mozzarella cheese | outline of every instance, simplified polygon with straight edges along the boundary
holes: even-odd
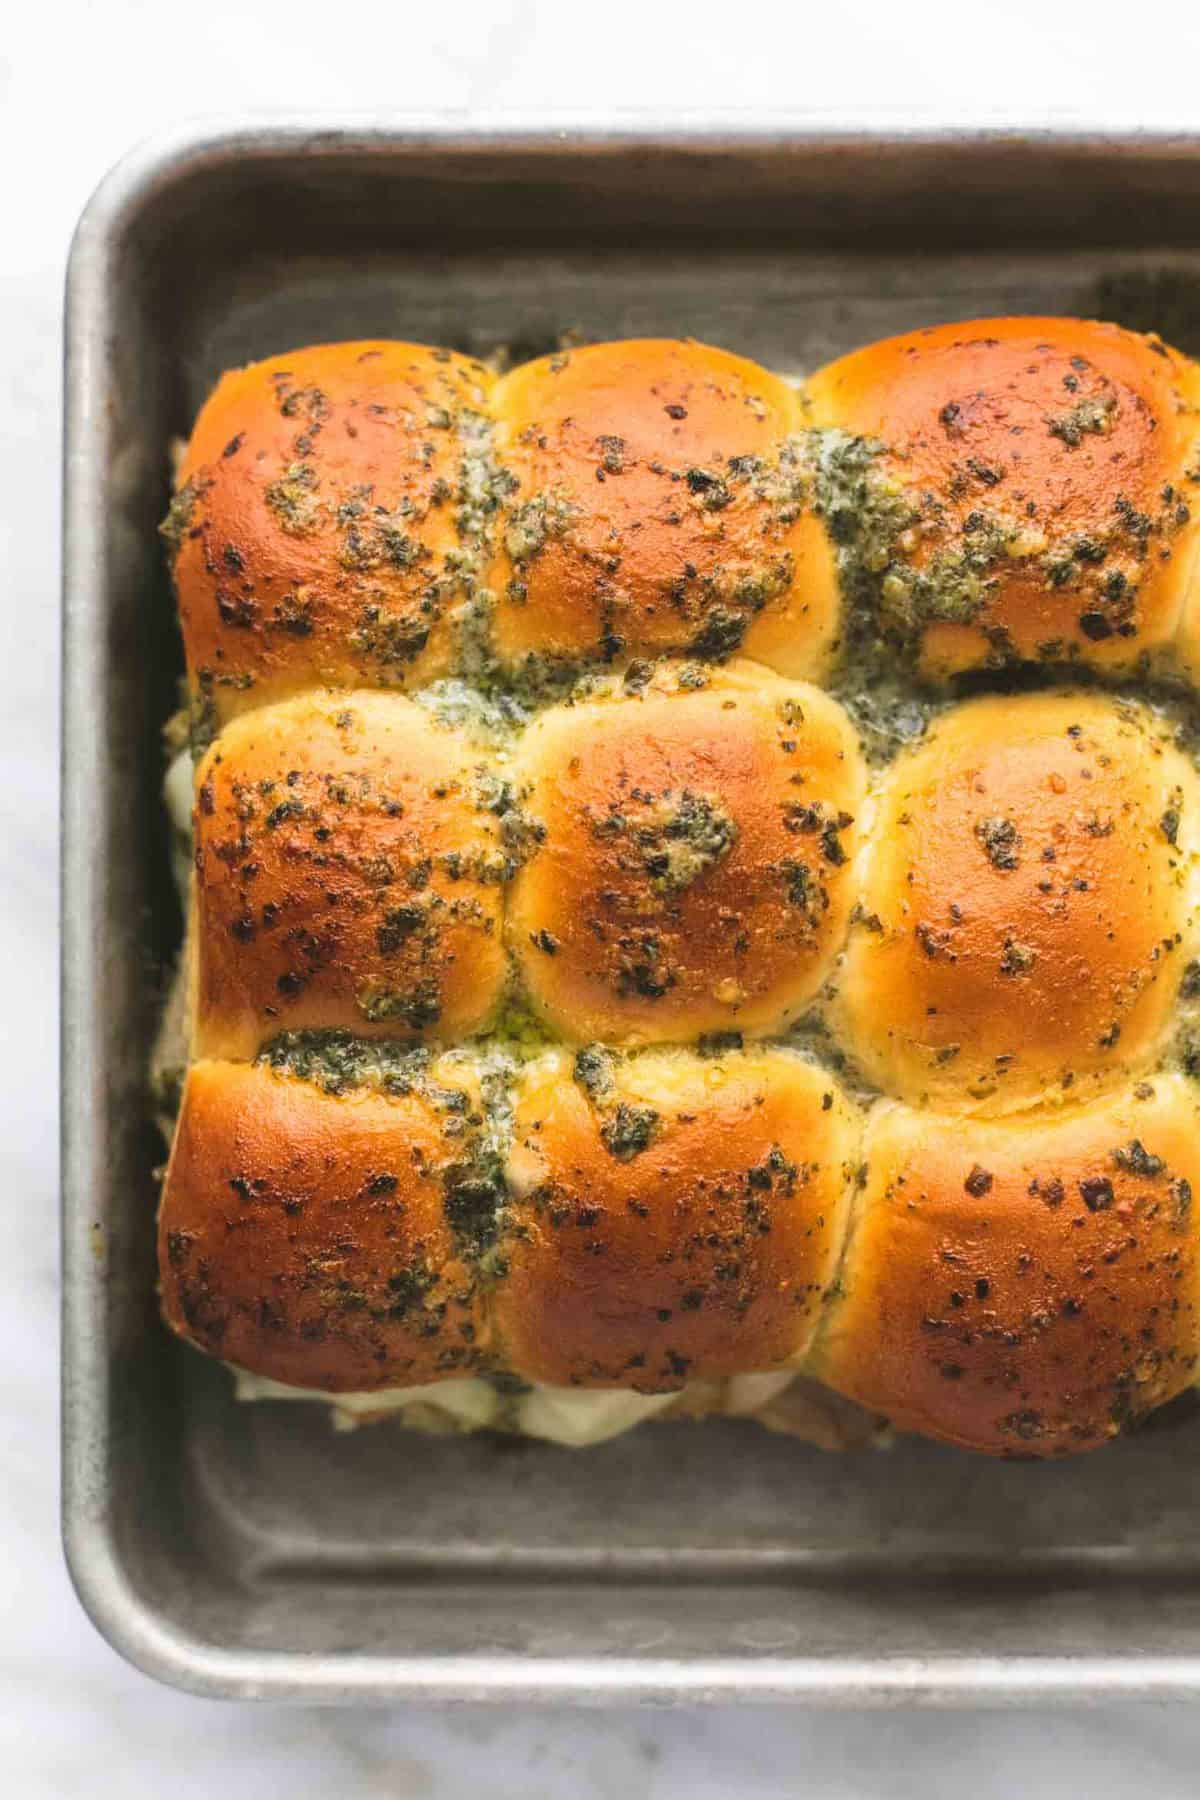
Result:
[[[674,1406],[681,1412],[704,1411],[744,1416],[760,1407],[789,1385],[795,1373],[787,1370],[734,1377],[724,1385],[692,1383],[679,1392],[646,1395],[624,1390],[575,1389],[535,1383],[514,1394],[504,1394],[483,1378],[469,1377],[410,1387],[334,1394],[287,1385],[240,1369],[231,1369],[239,1401],[302,1400],[321,1402],[330,1407],[335,1428],[343,1431],[388,1415],[414,1413],[407,1422],[455,1431],[469,1431],[494,1426],[570,1447],[583,1448],[612,1439]]]

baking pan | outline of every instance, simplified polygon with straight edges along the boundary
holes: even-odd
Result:
[[[173,706],[181,658],[154,529],[167,498],[166,452],[223,366],[316,340],[379,334],[533,355],[560,335],[695,334],[795,373],[865,340],[928,321],[1002,311],[1107,313],[1200,349],[1200,138],[819,129],[525,127],[426,120],[408,127],[268,125],[178,136],[136,154],[109,177],[85,213],[72,254],[68,291],[65,605],[64,1326],[65,1538],[79,1595],[103,1633],[147,1672],[203,1693],[322,1699],[814,1699],[857,1703],[1191,1696],[1200,1692],[1200,1418],[1179,1403],[1139,1436],[1064,1466],[992,1464],[919,1442],[832,1457],[743,1423],[662,1424],[585,1453],[482,1437],[425,1439],[386,1427],[335,1437],[318,1408],[236,1405],[225,1373],[167,1339],[155,1316],[152,1225],[159,1146],[147,1122],[143,1074],[165,972],[179,935],[160,802],[159,726]]]

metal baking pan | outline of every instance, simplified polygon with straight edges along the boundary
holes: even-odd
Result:
[[[589,1453],[479,1439],[421,1439],[387,1426],[336,1438],[317,1408],[236,1405],[225,1373],[168,1340],[156,1320],[152,1234],[158,1145],[145,1116],[144,1073],[165,965],[179,936],[160,802],[159,728],[172,703],[181,657],[154,529],[167,496],[166,450],[222,367],[308,341],[376,334],[530,354],[571,328],[587,337],[692,333],[794,372],[871,338],[926,321],[1004,311],[1114,313],[1200,350],[1200,138],[788,128],[547,128],[431,121],[404,128],[269,126],[182,135],[138,153],[109,177],[83,216],[70,263],[67,338],[64,1017],[65,1537],[82,1602],[110,1641],[148,1672],[202,1693],[304,1698],[812,1699],[858,1703],[1200,1695],[1200,1425],[1175,1409],[1137,1438],[1063,1466],[992,1464],[922,1443],[832,1457],[747,1424],[655,1425]]]

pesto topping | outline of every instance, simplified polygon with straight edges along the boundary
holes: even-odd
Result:
[[[610,1052],[602,1045],[597,1043],[583,1047],[577,1051],[574,1063],[574,1078],[584,1090],[594,1106],[606,1103],[615,1090],[614,1060]]]
[[[1008,498],[1010,469],[969,456],[951,473],[949,500],[971,502],[960,524],[933,494],[908,492],[888,471],[886,446],[824,428],[810,433],[806,451],[813,465],[817,511],[823,515],[836,551],[841,586],[850,607],[911,650],[931,623],[978,623],[1004,569],[1027,563],[1047,585],[1079,594],[1076,628],[1089,641],[1135,636],[1139,567],[1152,553],[1169,554],[1169,540],[1191,516],[1173,488],[1166,487],[1154,515],[1140,511],[1125,496],[1117,495],[1107,524],[1049,548],[1031,504]],[[1072,450],[1089,437],[1109,434],[1117,411],[1117,397],[1108,391],[1078,399],[1061,415],[1047,419],[1047,430]],[[986,627],[993,664],[1014,660],[1013,645],[1002,627]],[[1039,658],[1050,663],[1067,658],[1070,645],[1058,638],[1038,646]],[[954,403],[943,410],[942,423],[952,439],[958,429]],[[949,524],[954,535],[939,544]]]
[[[197,503],[212,482],[192,477],[172,495],[166,516],[158,527],[159,533],[167,547],[168,564],[173,567],[177,560],[183,542],[193,527]]]
[[[233,691],[249,691],[253,686],[253,678],[247,673],[232,674],[218,673],[209,669],[200,669],[197,674],[195,687],[190,698],[188,711],[189,729],[189,745],[194,761],[198,759],[217,736],[218,724],[215,694],[218,689]]]
[[[776,457],[737,457],[679,471],[680,508],[704,515],[706,531],[728,531],[723,514],[748,494],[771,510],[765,539],[812,508],[826,520],[848,606],[842,669],[832,689],[849,709],[873,760],[889,758],[919,735],[947,697],[924,695],[894,655],[935,620],[978,621],[1004,564],[1028,560],[1052,586],[1079,594],[1079,631],[1091,641],[1134,632],[1139,564],[1167,549],[1188,510],[1170,490],[1147,512],[1118,496],[1108,527],[1038,551],[1029,525],[999,505],[1010,470],[968,457],[955,479],[978,499],[953,543],[923,555],[945,521],[925,496],[912,497],[888,471],[884,446],[822,430],[788,439]],[[382,671],[399,676],[425,650],[434,624],[449,612],[456,629],[460,675],[415,694],[442,727],[505,746],[540,705],[584,695],[599,681],[636,696],[655,678],[656,662],[641,657],[608,679],[589,660],[532,654],[515,673],[499,669],[491,649],[493,597],[480,579],[498,537],[516,568],[507,598],[522,603],[522,573],[551,543],[568,537],[581,509],[552,492],[511,505],[519,485],[495,459],[490,422],[464,409],[430,407],[424,423],[431,432],[458,431],[462,447],[457,487],[441,482],[430,505],[452,507],[459,544],[439,566],[419,535],[423,511],[404,499],[385,509],[362,487],[333,507],[306,457],[328,409],[319,390],[280,388],[280,414],[298,423],[295,457],[264,493],[285,534],[304,537],[327,515],[337,531],[337,561],[348,577],[396,571],[415,575],[411,605],[366,595],[349,642]],[[418,1092],[443,1113],[460,1151],[441,1175],[445,1216],[463,1252],[498,1273],[504,1265],[505,1159],[512,1131],[511,1083],[516,1061],[552,1042],[515,984],[500,1018],[481,1042],[483,1108],[431,1073],[430,1050],[341,1030],[281,1032],[256,1060],[335,1096],[366,1087],[397,1096]],[[622,856],[658,896],[673,900],[730,853],[738,827],[714,795],[687,790],[624,796],[591,829],[619,841]],[[713,678],[706,664],[737,653],[756,614],[793,584],[792,557],[781,550],[754,568],[685,573],[660,604],[676,608],[691,661],[671,666],[679,689],[702,688]],[[497,821],[501,849],[447,853],[437,865],[450,880],[508,881],[546,837],[512,783],[484,768],[475,775],[475,804]],[[624,1164],[644,1154],[665,1127],[656,1109],[619,1097],[620,1059],[599,1044],[577,1050],[573,1067],[607,1155]],[[798,850],[773,869],[790,905],[814,917],[830,905],[824,878],[848,858],[841,836],[852,819],[798,799],[786,813]],[[424,975],[409,984],[372,983],[357,996],[364,1018],[421,1030],[439,1020],[438,982]],[[285,593],[259,604],[225,592],[217,599],[225,625],[311,636],[322,599]],[[630,931],[616,979],[621,992],[657,999],[676,980],[654,931]],[[1044,426],[1071,453],[1113,430],[1116,397],[1076,397]],[[1136,1137],[1108,1152],[1112,1170],[1145,1181],[1161,1180],[1181,1221],[1192,1204],[1192,1188]],[[770,1232],[769,1194],[803,1178],[778,1148],[745,1175],[747,1230]],[[427,907],[415,896],[380,910],[374,939],[380,957],[400,957],[429,926]],[[786,1039],[844,1077],[860,1102],[870,1098],[816,1011],[792,1027]],[[1014,819],[987,816],[974,826],[981,852],[996,871],[1016,871],[1029,850]],[[251,686],[249,677],[201,670],[192,711],[192,742],[199,748],[215,735],[217,690]],[[438,1274],[419,1259],[387,1279],[393,1317],[424,1307]],[[193,527],[204,480],[180,488],[160,529],[173,557]],[[609,435],[596,440],[598,469],[616,480],[630,468],[629,445]],[[1012,978],[1033,968],[1036,953],[1011,935],[1003,938],[998,969]],[[1076,1184],[1090,1212],[1115,1205],[1114,1181],[1101,1173]],[[306,812],[300,800],[283,798],[261,814],[265,828],[283,833]],[[613,662],[625,651],[615,604],[607,611],[596,655]],[[714,1059],[742,1050],[741,1033],[705,1033],[695,1053]],[[953,954],[950,933],[920,922],[914,931],[930,958]],[[1172,849],[1180,842],[1180,796],[1170,795],[1158,829]],[[157,1076],[162,1109],[175,1110],[183,1071],[174,1065]],[[1042,1177],[1028,1191],[1050,1209],[1063,1205],[1064,1183]],[[1178,1051],[1185,1072],[1200,1081],[1200,1039],[1185,1034]],[[211,546],[225,578],[246,573],[240,549]],[[1040,1415],[1015,1412],[1006,1424],[1018,1440],[1040,1434]],[[963,1187],[978,1199],[992,1191],[993,1174],[975,1163]],[[329,1305],[352,1311],[366,1301],[334,1282]],[[1181,998],[1200,998],[1200,963],[1184,970]],[[1192,699],[1179,701],[1180,730],[1199,736]],[[546,930],[532,935],[541,955],[555,957],[559,940]],[[382,1197],[398,1179],[382,1170],[367,1191]],[[882,921],[856,908],[855,925],[881,933]],[[959,428],[953,402],[941,422],[950,438]],[[702,1304],[699,1288],[684,1294],[683,1310]],[[1064,653],[1062,643],[1044,646],[1047,663]],[[938,1050],[938,1061],[953,1060],[961,1046]],[[1093,816],[1093,836],[1114,829]],[[1117,1044],[1115,1023],[1101,1045]]]
[[[1147,1151],[1139,1139],[1134,1139],[1126,1146],[1119,1147],[1112,1152],[1112,1159],[1117,1168],[1141,1177],[1152,1178],[1161,1174],[1166,1166],[1162,1158]]]
[[[498,819],[500,840],[503,850],[502,880],[510,880],[546,839],[546,827],[526,810],[518,793],[510,781],[486,769],[480,769],[475,776],[476,807]]]
[[[360,572],[367,572],[383,567],[404,571],[430,559],[431,553],[408,528],[414,509],[410,501],[402,501],[391,511],[382,506],[370,504],[370,489],[359,489],[338,508],[337,519],[342,531],[342,546],[339,557],[342,567]]]
[[[894,558],[901,535],[917,522],[917,511],[899,484],[887,476],[881,465],[885,449],[879,444],[832,428],[811,432],[806,447],[813,478],[816,511],[823,517],[835,550],[840,580],[849,604],[873,612],[882,582]]]
[[[1088,1210],[1094,1212],[1106,1210],[1112,1206],[1114,1199],[1114,1192],[1111,1180],[1106,1175],[1083,1178],[1078,1184],[1081,1197]]]
[[[1110,392],[1095,396],[1082,398],[1063,414],[1049,418],[1047,428],[1051,436],[1058,438],[1070,449],[1078,448],[1086,435],[1106,436],[1110,434],[1118,407],[1117,394]]]
[[[377,664],[383,674],[395,674],[404,670],[425,650],[439,610],[437,594],[431,589],[412,611],[396,612],[375,601],[363,607],[357,626],[350,634],[349,643],[355,651]]]
[[[486,692],[457,677],[437,680],[412,694],[412,699],[431,713],[439,727],[490,745],[496,745],[509,742],[526,719],[525,711],[511,694]]]
[[[307,462],[297,461],[287,466],[281,476],[267,485],[264,491],[264,498],[285,533],[292,536],[306,536],[314,530],[321,516],[322,506],[316,495],[320,484],[315,468]]]
[[[652,1108],[621,1101],[603,1121],[600,1130],[601,1140],[609,1154],[619,1162],[630,1162],[647,1149],[661,1127],[661,1116]]]
[[[622,839],[633,846],[635,855],[656,893],[667,896],[682,892],[728,853],[737,839],[737,825],[717,799],[685,789],[677,795],[669,789],[655,799],[634,789],[627,801],[591,823],[592,835],[601,840]]]
[[[395,1019],[412,1030],[423,1030],[437,1023],[441,1015],[441,1000],[438,982],[434,976],[424,976],[407,988],[396,988],[377,981],[363,984],[355,995],[355,1002],[364,1018],[372,1024]],[[390,947],[398,947],[399,940]]]
[[[579,514],[579,508],[562,496],[551,493],[540,493],[510,511],[505,524],[504,543],[509,556],[519,568],[540,554],[547,542],[564,537]],[[519,593],[510,597],[522,598]]]
[[[501,1210],[507,1197],[502,1159],[496,1150],[479,1143],[473,1156],[450,1166],[443,1174],[443,1210],[447,1221],[465,1253],[478,1257],[495,1245],[499,1229]]]
[[[386,1039],[357,1037],[345,1029],[287,1031],[276,1036],[261,1049],[255,1061],[295,1078],[311,1082],[329,1094],[340,1095],[357,1088],[376,1087],[395,1096],[424,1091],[431,1058],[430,1050]]]
[[[1023,841],[1013,820],[999,817],[990,817],[976,821],[975,834],[993,867],[1002,871],[1013,871],[1019,866],[1019,852]]]
[[[709,610],[688,644],[689,653],[707,660],[720,661],[728,659],[740,648],[749,625],[747,614],[722,605],[714,605]]]
[[[460,540],[478,553],[488,542],[495,516],[504,503],[517,489],[518,484],[514,476],[500,465],[494,454],[492,423],[486,417],[470,409],[461,409],[456,422],[465,447],[459,465],[455,521]]]
[[[574,1079],[583,1090],[592,1108],[600,1114],[600,1138],[607,1152],[617,1161],[628,1163],[647,1149],[660,1130],[661,1118],[656,1109],[617,1099],[614,1056],[601,1045],[593,1044],[577,1050],[574,1065]]]
[[[728,480],[735,486],[745,484],[755,498],[769,505],[776,526],[784,529],[798,520],[814,499],[815,483],[807,439],[802,436],[793,436],[783,441],[775,458],[747,455],[731,457],[728,464]]]

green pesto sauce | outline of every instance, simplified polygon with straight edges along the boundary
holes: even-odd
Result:
[[[266,486],[263,495],[283,531],[290,536],[306,536],[316,528],[322,514],[322,503],[318,497],[319,479],[311,464],[301,461],[288,464],[281,476]]]
[[[629,801],[592,822],[592,835],[601,840],[621,839],[631,845],[657,893],[667,896],[683,891],[729,852],[738,837],[737,825],[719,801],[713,797],[685,789],[677,794],[668,792],[639,805]]]
[[[170,502],[167,514],[157,529],[167,548],[168,565],[172,568],[177,560],[183,542],[193,525],[197,503],[210,483],[193,477],[175,492]]]
[[[312,1083],[331,1095],[341,1095],[356,1088],[373,1087],[396,1096],[423,1092],[431,1059],[431,1050],[385,1039],[357,1037],[345,1029],[285,1031],[271,1040],[258,1054],[257,1062],[289,1075]]]

